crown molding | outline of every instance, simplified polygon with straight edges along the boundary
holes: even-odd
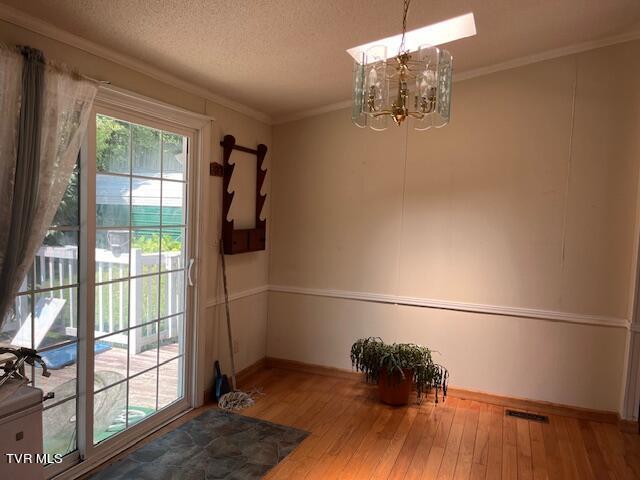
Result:
[[[620,328],[630,328],[628,319],[587,314],[517,307],[490,305],[415,297],[401,296],[368,292],[359,292],[339,290],[306,288],[280,285],[270,285],[267,290],[274,292],[324,297],[378,303],[456,311],[542,320],[584,325]]]
[[[453,82],[458,82],[524,66],[561,57],[640,39],[640,31],[634,31],[597,40],[584,42],[518,58],[499,63],[454,74]],[[346,108],[351,106],[352,100],[344,100],[324,106],[279,117],[273,118],[273,124],[277,125],[299,120]]]
[[[187,92],[194,94],[248,116],[266,124],[272,124],[272,118],[267,114],[240,103],[217,94],[203,87],[198,86],[166,72],[150,64],[119,52],[59,28],[47,22],[7,5],[0,3],[0,19],[6,22],[79,49],[115,63]]]
[[[345,100],[319,107],[273,118],[267,114],[243,104],[227,98],[168,73],[152,65],[61,29],[47,22],[7,5],[0,3],[0,19],[7,22],[113,62],[172,86],[201,97],[270,125],[277,125],[315,116],[346,108],[351,105],[351,100]],[[454,82],[462,81],[551,59],[639,39],[640,31],[634,31],[597,40],[589,41],[522,57],[504,62],[459,73],[454,75]]]
[[[277,125],[291,122],[328,113],[339,110],[345,109],[352,106],[352,100],[345,100],[308,110],[295,113],[289,115],[285,115],[281,117],[275,117],[273,124]]]
[[[489,66],[470,70],[454,75],[454,82],[462,81],[506,70],[508,70],[544,61],[562,57],[626,42],[636,40],[640,38],[640,31],[634,31],[622,34],[572,45],[555,49],[510,60]]]

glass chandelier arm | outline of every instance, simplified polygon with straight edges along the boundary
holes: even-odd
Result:
[[[383,110],[379,111],[371,113],[371,116],[376,117],[384,116],[388,115],[392,115],[393,112],[390,110]]]

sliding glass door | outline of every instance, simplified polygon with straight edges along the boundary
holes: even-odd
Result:
[[[185,313],[187,290],[187,248],[189,235],[187,222],[188,164],[188,136],[153,125],[143,124],[116,113],[98,113],[95,118],[95,196],[94,298],[93,381],[93,443],[97,444],[146,419],[185,396]]]
[[[49,378],[42,377],[39,367],[27,372],[32,384],[54,397],[44,402],[43,432],[45,453],[62,456],[62,462],[49,465],[45,473],[49,477],[73,468],[77,471],[81,459],[92,460],[84,465],[95,464],[191,406],[194,295],[189,272],[194,249],[192,188],[194,176],[192,147],[199,131],[121,106],[97,102],[88,130],[87,138],[59,210],[14,303],[14,308],[0,332],[0,345],[36,348],[52,371]]]

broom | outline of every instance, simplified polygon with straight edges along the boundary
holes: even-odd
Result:
[[[225,258],[222,238],[220,241],[220,256],[222,268],[225,305],[227,327],[229,348],[231,364],[232,388],[231,392],[221,396],[218,402],[218,406],[225,410],[238,410],[252,406],[255,402],[251,393],[247,393],[237,390],[235,362],[233,343],[233,338],[231,324],[230,309],[227,280]]]

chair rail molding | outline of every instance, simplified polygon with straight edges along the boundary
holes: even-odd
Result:
[[[283,293],[325,297],[368,302],[390,304],[474,313],[507,316],[569,323],[617,328],[630,328],[628,319],[597,315],[549,310],[520,307],[480,304],[455,301],[383,294],[379,293],[309,288],[279,285],[269,285],[269,291]]]
[[[231,302],[245,298],[257,295],[261,293],[267,292],[269,288],[268,285],[263,285],[257,287],[232,293],[229,294],[229,301]],[[225,301],[224,296],[220,296],[213,298],[209,299],[206,304],[206,308],[212,308],[224,304]]]

